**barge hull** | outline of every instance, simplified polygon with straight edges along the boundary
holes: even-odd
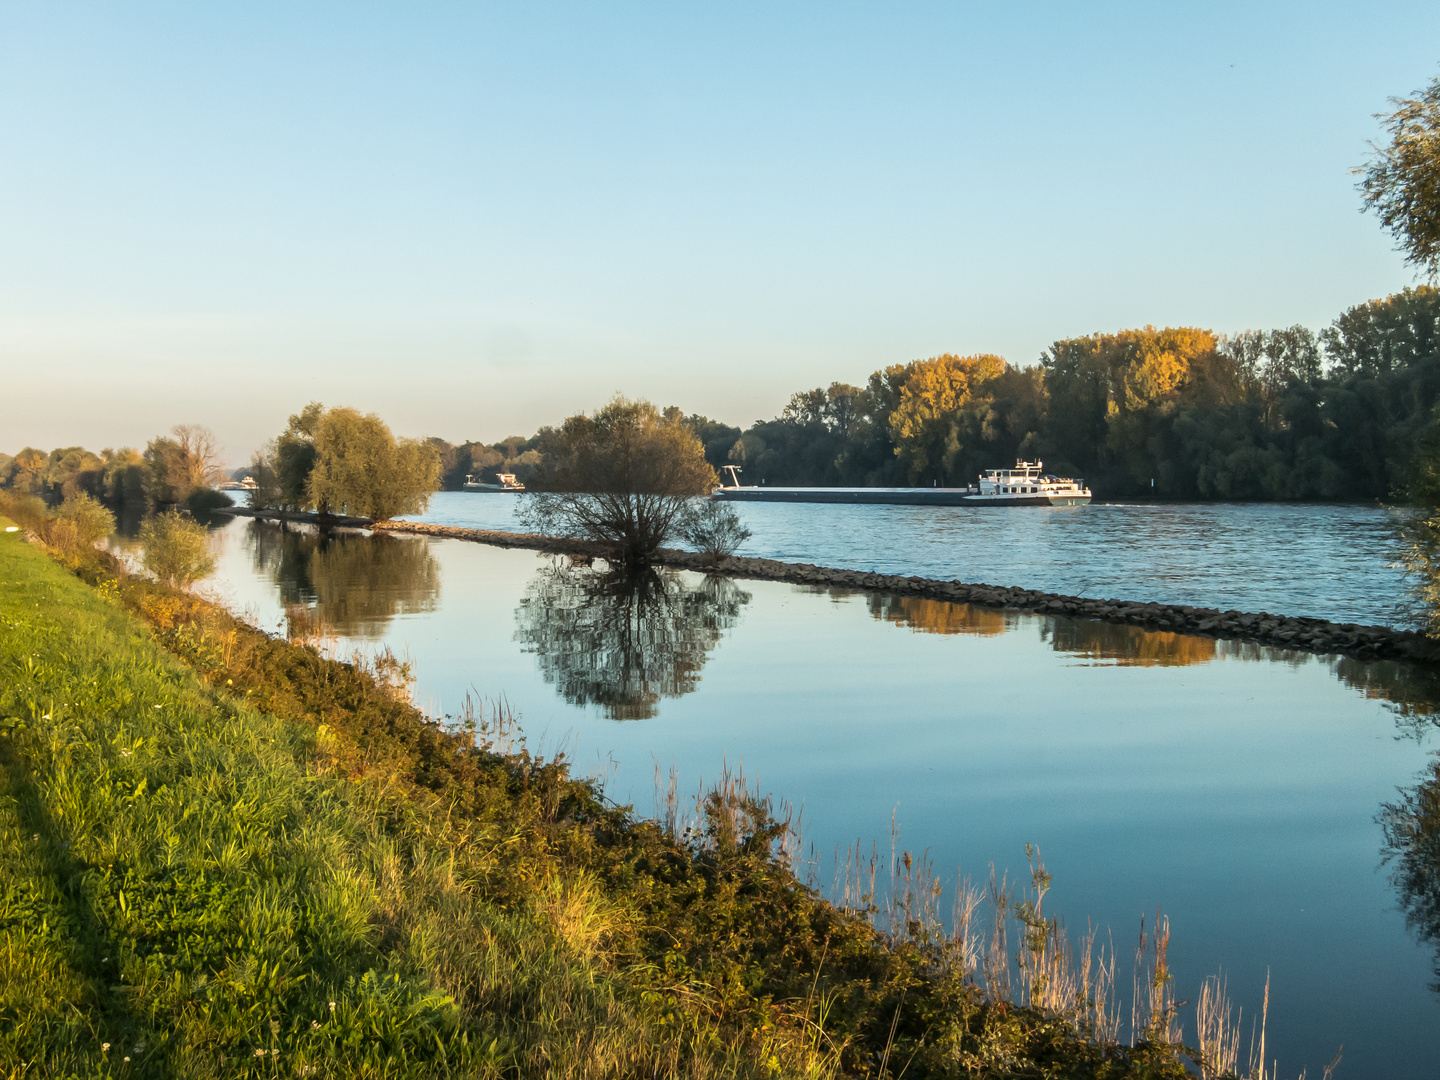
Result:
[[[715,497],[722,500],[743,502],[905,505],[922,506],[1031,506],[1082,505],[1090,502],[1089,495],[1015,495],[985,496],[966,489],[832,488],[775,488],[731,488],[715,491]]]

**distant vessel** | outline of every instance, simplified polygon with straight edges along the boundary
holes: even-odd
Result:
[[[258,486],[252,477],[247,475],[241,480],[227,480],[219,485],[219,490],[224,491],[232,491],[237,490],[252,491],[256,490]]]
[[[507,473],[497,473],[497,483],[482,482],[473,474],[467,474],[462,490],[477,492],[499,492],[522,493],[526,490],[524,484],[518,481],[515,474]]]
[[[1093,496],[1082,480],[1055,476],[1043,472],[1043,462],[1018,460],[1012,469],[987,469],[974,486],[960,488],[794,487],[741,486],[738,482],[738,466],[726,466],[721,471],[728,473],[730,482],[713,493],[716,498],[729,501],[912,505],[1021,506],[1067,506],[1088,504]]]

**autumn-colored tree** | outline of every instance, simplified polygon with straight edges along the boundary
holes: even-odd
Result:
[[[172,429],[170,437],[158,437],[147,444],[144,461],[148,471],[149,493],[152,500],[161,505],[173,505],[185,502],[195,491],[215,485],[223,478],[218,442],[212,432],[200,425],[178,425]]]
[[[1000,375],[1007,367],[1003,358],[990,354],[963,356],[945,354],[906,365],[896,405],[888,420],[897,455],[905,464],[912,483],[925,479],[950,481],[962,448],[960,413],[984,384]]]
[[[47,459],[45,452],[32,447],[24,447],[9,463],[4,485],[11,490],[27,494],[39,494],[43,484],[43,475]]]
[[[440,459],[434,447],[425,442],[407,439],[397,440],[379,417],[347,408],[336,408],[323,412],[315,426],[314,446],[315,458],[307,483],[308,502],[322,513],[335,513],[381,520],[423,510],[440,480]]]
[[[704,446],[680,416],[665,417],[652,403],[618,397],[591,415],[571,416],[559,429],[541,432],[542,463],[535,481],[536,493],[523,496],[522,516],[532,528],[549,533],[581,537],[613,545],[615,559],[631,569],[648,563],[655,550],[673,536],[695,497],[709,494],[719,484],[714,471],[705,459]]]
[[[1198,359],[1215,353],[1218,341],[1211,331],[1189,327],[1157,329],[1151,327],[1057,341],[1042,359],[1050,401],[1050,440],[1067,463],[1087,472],[1120,462],[1133,479],[1142,480],[1163,472],[1146,446],[1146,434],[1155,420],[1173,413],[1181,389]]]

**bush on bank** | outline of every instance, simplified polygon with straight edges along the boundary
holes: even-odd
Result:
[[[0,1058],[7,1073],[116,1076],[323,1075],[344,1076],[1186,1076],[1172,1046],[1100,1041],[1057,1014],[989,1000],[942,950],[902,934],[890,939],[811,893],[776,853],[783,833],[764,800],[744,792],[712,793],[696,831],[682,840],[606,801],[560,762],[501,747],[430,722],[384,681],[305,646],[270,638],[193,596],[124,574],[105,556],[77,550],[59,556],[90,588],[11,534],[1,539],[0,668],[10,673],[0,690],[0,881]]]

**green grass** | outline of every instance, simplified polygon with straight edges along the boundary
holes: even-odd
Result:
[[[458,1064],[469,1065],[482,1055],[457,1034],[457,1007],[396,956],[385,956],[373,927],[384,896],[375,888],[374,864],[386,855],[385,823],[362,789],[308,770],[317,732],[219,701],[183,665],[160,650],[132,617],[9,534],[0,543],[0,671],[4,672],[0,750],[0,879],[5,882],[0,904],[0,1049],[11,1072],[23,1066],[33,1075],[231,1075],[244,1070],[290,1074],[314,1064],[355,1074],[420,1072],[444,1045]]]
[[[710,796],[696,832],[681,838],[609,804],[559,762],[495,750],[428,720],[382,679],[298,644],[269,638],[189,595],[121,574],[103,555],[60,553],[68,569],[14,535],[0,533],[0,1025],[0,1072],[14,1076],[744,1076],[1185,1076],[1173,1046],[1122,1047],[1058,1013],[988,999],[953,953],[924,934],[888,936],[813,894],[777,853],[784,835],[764,799],[734,787]]]

